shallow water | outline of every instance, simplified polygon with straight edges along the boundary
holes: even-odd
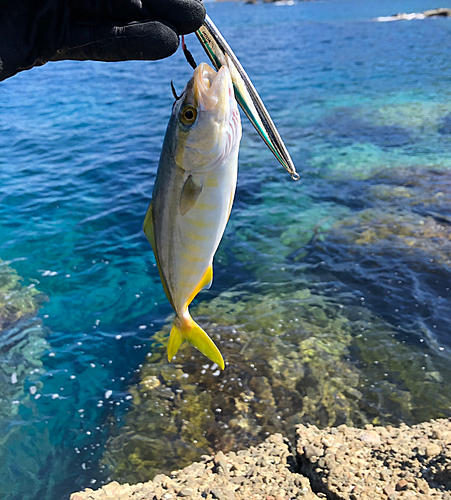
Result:
[[[399,332],[405,345],[421,349],[438,366],[451,355],[449,261],[446,246],[450,190],[446,190],[451,166],[450,97],[451,68],[447,51],[451,22],[447,19],[389,23],[372,22],[373,17],[437,7],[432,1],[340,1],[308,2],[282,8],[273,5],[209,4],[209,12],[227,38],[255,83],[283,136],[302,177],[294,184],[265,148],[245,120],[236,203],[216,259],[214,287],[198,299],[208,301],[238,284],[292,289],[298,279],[347,309],[361,304]],[[128,389],[149,350],[152,338],[171,312],[159,282],[152,252],[140,228],[149,202],[162,141],[172,102],[169,80],[180,90],[192,72],[180,53],[169,60],[153,63],[52,63],[0,84],[0,257],[49,299],[40,309],[38,320],[28,317],[1,334],[0,361],[25,377],[1,379],[5,410],[2,419],[0,497],[7,499],[61,499],[79,488],[99,486],[108,476],[100,461],[112,425],[122,423],[132,404]],[[381,223],[387,211],[407,229],[402,241]],[[409,190],[410,196],[387,196],[380,191],[403,188],[417,176],[423,180]],[[410,229],[422,219],[444,225],[431,234]],[[187,40],[198,62],[205,60],[193,36]],[[443,390],[449,391],[451,380],[442,372]],[[425,408],[418,408],[411,419],[425,417]],[[370,231],[361,242],[356,235]]]

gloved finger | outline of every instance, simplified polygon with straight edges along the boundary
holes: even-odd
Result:
[[[179,35],[187,34],[195,31],[201,26],[204,21],[206,13],[205,7],[200,0],[142,0],[143,6],[149,12],[149,18],[163,20],[175,27]]]
[[[121,26],[88,24],[69,26],[66,40],[62,48],[58,50],[51,60],[64,60],[68,59],[77,60],[119,61],[132,60],[157,60],[170,56],[177,50],[179,43],[179,38],[174,28],[164,23],[156,21],[149,21],[145,22],[136,22]]]
[[[102,23],[112,21],[118,24],[149,19],[157,20],[168,23],[175,27],[179,35],[193,32],[199,28],[205,19],[205,9],[200,0],[69,0],[69,5],[73,18],[73,22],[87,20]]]

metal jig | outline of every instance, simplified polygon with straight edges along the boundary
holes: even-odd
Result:
[[[203,25],[196,31],[196,35],[213,64],[218,71],[223,64],[229,68],[237,101],[263,140],[281,164],[290,174],[294,181],[300,178],[284,143],[259,95],[238,59],[208,15],[207,15]]]

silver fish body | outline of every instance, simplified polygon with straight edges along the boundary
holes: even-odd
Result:
[[[144,230],[153,248],[164,289],[176,315],[170,336],[168,351],[169,361],[175,355],[181,343],[185,339],[224,369],[224,362],[220,352],[205,332],[192,320],[188,310],[189,305],[202,288],[210,287],[212,280],[212,262],[226,226],[232,206],[236,187],[239,143],[241,138],[241,123],[228,67],[223,67],[217,73],[204,63],[196,68],[182,95],[175,103],[165,137],[152,198],[144,224]]]

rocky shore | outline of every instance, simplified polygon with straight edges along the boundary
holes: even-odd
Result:
[[[199,500],[285,500],[298,498],[308,500],[323,498],[334,500],[412,499],[451,500],[451,419],[441,419],[409,427],[403,423],[399,427],[366,425],[363,429],[349,427],[345,425],[320,430],[315,425],[297,425],[294,443],[290,442],[280,434],[274,434],[261,444],[242,451],[203,456],[201,461],[167,475],[159,474],[151,481],[132,485],[113,482],[96,491],[90,489],[72,494],[69,500],[173,500],[180,498]]]

